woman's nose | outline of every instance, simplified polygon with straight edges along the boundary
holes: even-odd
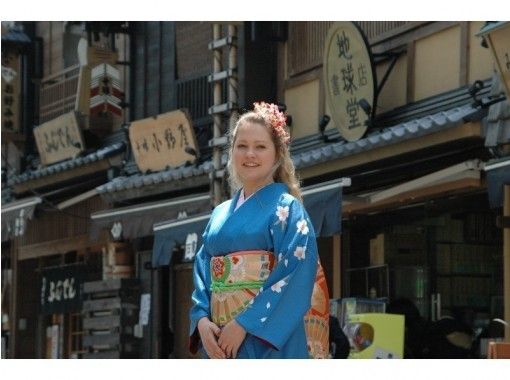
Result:
[[[249,157],[254,157],[255,155],[255,151],[252,149],[247,149],[246,154]]]

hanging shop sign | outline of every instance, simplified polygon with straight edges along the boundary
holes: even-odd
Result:
[[[326,97],[332,114],[332,118],[343,137],[349,141],[356,141],[364,135],[367,129],[367,122],[372,118],[375,107],[376,79],[373,62],[367,40],[358,26],[351,22],[335,22],[329,29],[325,44],[323,68]]]
[[[72,265],[59,268],[42,269],[41,274],[41,282],[40,289],[41,293],[40,304],[42,314],[54,314],[76,312],[80,311],[82,302],[81,288],[83,283],[87,281],[88,271],[84,265]]]
[[[20,129],[20,119],[19,115],[20,97],[20,75],[19,66],[20,58],[18,54],[7,52],[2,52],[1,63],[1,110],[2,114],[1,119],[1,128],[2,132],[8,132],[19,133]]]
[[[124,97],[121,71],[116,64],[118,57],[117,53],[110,50],[92,46],[88,46],[87,39],[81,39],[78,45],[77,53],[80,65],[79,81],[75,109],[84,115],[88,116],[87,121],[83,127],[102,134],[113,129],[112,128],[120,126],[123,114],[122,101]]]
[[[129,129],[129,136],[132,149],[137,164],[141,172],[152,171],[158,171],[172,167],[177,167],[188,162],[194,162],[198,157],[199,150],[195,135],[190,118],[186,110],[182,109],[162,114],[152,118],[148,118],[132,122]],[[189,153],[194,151],[196,155]]]
[[[91,69],[90,89],[90,117],[111,113],[121,117],[122,113],[121,103],[123,95],[121,84],[120,71],[114,65],[103,63],[96,66]]]
[[[85,146],[77,118],[76,114],[73,110],[72,112],[62,115],[35,128],[34,133],[37,146],[40,156],[42,165],[47,165],[71,158],[75,157],[84,150]]]

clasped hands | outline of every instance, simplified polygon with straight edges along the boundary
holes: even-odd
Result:
[[[221,329],[206,317],[202,317],[198,323],[198,328],[204,348],[210,358],[217,359],[236,358],[238,350],[245,338],[246,332],[244,328],[234,319],[228,323]]]

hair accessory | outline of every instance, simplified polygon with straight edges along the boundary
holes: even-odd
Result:
[[[272,128],[276,136],[279,137],[282,142],[287,145],[290,143],[290,136],[286,128],[286,123],[287,119],[284,113],[279,110],[277,105],[264,102],[253,102],[255,112],[262,114],[264,118],[268,121]]]

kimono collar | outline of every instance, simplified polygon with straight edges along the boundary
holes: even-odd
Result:
[[[283,183],[275,182],[267,185],[261,188],[251,195],[245,202],[251,201],[252,203],[254,200],[263,207],[270,205],[273,206],[274,202],[275,195],[280,195],[280,194],[288,192],[288,186]],[[240,196],[242,189],[239,189],[232,200],[233,210],[234,210],[236,206]]]

